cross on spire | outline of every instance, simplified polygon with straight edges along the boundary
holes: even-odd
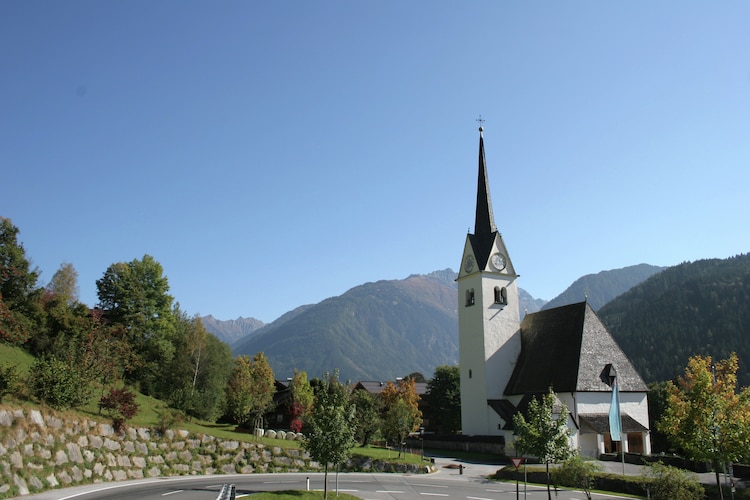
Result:
[[[483,124],[485,121],[480,114],[477,120],[476,118],[476,121],[480,124],[479,130],[480,132],[483,131]]]

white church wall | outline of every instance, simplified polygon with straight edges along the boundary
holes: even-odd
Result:
[[[621,413],[628,415],[646,428],[649,428],[647,393],[643,392],[620,392],[620,407]],[[583,392],[576,394],[578,413],[583,414],[608,414],[610,410],[611,400],[611,392]]]

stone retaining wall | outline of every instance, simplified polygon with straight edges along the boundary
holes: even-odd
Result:
[[[267,472],[285,472],[319,470],[319,466],[302,450],[263,445],[265,444],[221,439],[206,435],[194,435],[185,430],[169,430],[161,434],[151,429],[129,427],[118,433],[111,424],[83,418],[67,418],[33,409],[18,409],[0,408],[0,498],[8,498],[36,493],[45,490],[88,483],[162,476]]]

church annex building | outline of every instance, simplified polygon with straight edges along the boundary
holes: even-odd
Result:
[[[540,397],[552,388],[560,402],[567,406],[568,414],[557,417],[567,419],[573,446],[583,455],[596,457],[603,453],[622,450],[647,455],[651,453],[646,385],[589,304],[585,302],[530,313],[521,318],[516,271],[502,237],[495,224],[489,188],[482,131],[480,126],[478,183],[474,234],[467,234],[458,280],[459,339],[462,433],[469,436],[504,436],[507,454],[512,452],[513,434],[512,416],[519,411],[524,412],[533,397]],[[612,397],[612,377],[615,373],[619,390],[622,434],[622,443],[610,441],[608,416]]]

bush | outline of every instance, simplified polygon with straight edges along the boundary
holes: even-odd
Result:
[[[705,494],[704,489],[693,474],[677,468],[663,465],[660,461],[649,466],[647,471],[643,479],[644,488],[650,491],[650,498],[653,500],[699,500],[703,499]]]
[[[29,384],[33,395],[42,402],[56,409],[62,410],[72,408],[77,408],[84,405],[92,398],[93,390],[90,381],[85,379],[78,368],[52,355],[48,355],[38,359],[31,368]]]
[[[124,422],[137,414],[139,407],[135,400],[135,394],[126,388],[116,389],[111,387],[109,392],[101,397],[99,404],[100,408],[106,412],[113,420],[115,428],[118,432],[122,430],[124,426]]]
[[[588,499],[591,500],[591,491],[595,484],[597,471],[598,473],[602,468],[596,463],[590,460],[586,460],[579,455],[575,455],[567,460],[558,468],[553,471],[553,480],[555,485],[563,486],[582,490]]]
[[[6,395],[17,393],[20,376],[15,366],[6,366],[4,367],[0,367],[0,400]]]

